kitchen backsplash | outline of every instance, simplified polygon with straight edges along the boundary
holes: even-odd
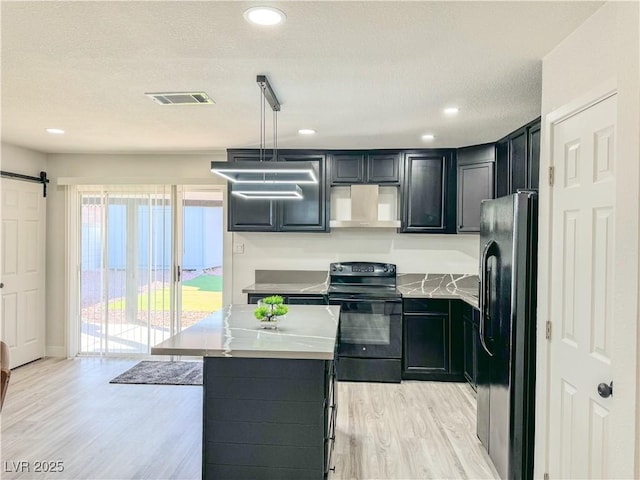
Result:
[[[237,303],[246,301],[246,296],[241,289],[254,283],[256,270],[327,270],[330,263],[340,261],[373,261],[395,263],[401,273],[415,272],[434,273],[477,273],[479,252],[479,235],[447,235],[399,234],[391,230],[360,229],[317,234],[297,233],[233,233],[234,248],[242,245],[243,253],[233,253],[233,302]]]

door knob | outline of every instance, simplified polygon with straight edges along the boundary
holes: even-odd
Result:
[[[608,385],[605,383],[600,383],[597,388],[598,392],[599,395],[603,398],[607,398],[613,394],[613,382],[612,382]]]
[[[0,283],[0,288],[3,288],[4,287],[4,283]]]

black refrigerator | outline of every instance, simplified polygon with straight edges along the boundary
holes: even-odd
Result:
[[[530,191],[520,191],[516,194],[481,202],[480,245],[480,281],[479,304],[481,313],[478,342],[477,435],[487,450],[499,474],[502,479],[533,479],[535,373],[537,245],[537,216],[538,210],[537,193]]]

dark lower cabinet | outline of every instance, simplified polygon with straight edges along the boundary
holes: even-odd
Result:
[[[334,360],[216,357],[205,357],[203,385],[203,479],[324,479],[333,465],[333,454],[335,435],[337,405]]]
[[[478,383],[479,359],[483,353],[479,335],[479,329],[480,311],[460,299],[455,307],[456,315],[461,319],[463,327],[463,365],[464,377],[473,389],[477,390]]]
[[[479,341],[479,329],[477,321],[479,316],[479,311],[469,306],[468,313],[462,317],[464,334],[463,335],[464,340],[463,344],[464,376],[471,387],[475,390],[477,389],[477,349]]]
[[[403,304],[403,379],[453,381],[462,381],[464,377],[462,367],[462,348],[463,338],[462,323],[450,314],[450,301],[438,299],[404,299]]]
[[[258,300],[262,299],[262,298],[274,295],[278,295],[282,296],[285,304],[298,305],[328,305],[328,298],[324,295],[294,294],[266,293],[268,294],[248,294],[248,304],[257,304]]]

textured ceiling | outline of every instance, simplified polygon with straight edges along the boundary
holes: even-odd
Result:
[[[254,77],[266,73],[283,106],[278,118],[279,148],[372,148],[461,146],[495,140],[539,115],[541,92],[541,59],[603,3],[589,2],[267,2],[286,11],[287,21],[278,27],[259,28],[248,24],[242,14],[253,2],[126,1],[44,2],[1,2],[2,66],[2,140],[44,152],[184,152],[258,146],[260,92]],[[144,92],[205,91],[217,102],[213,106],[160,106],[144,96]],[[456,118],[445,117],[441,110],[452,103],[461,108]],[[296,133],[299,128],[316,128],[317,136],[303,137]],[[65,129],[66,135],[55,136],[45,133],[47,126]],[[419,137],[432,132],[437,139],[427,145]],[[272,139],[272,116],[267,114],[267,138]]]

